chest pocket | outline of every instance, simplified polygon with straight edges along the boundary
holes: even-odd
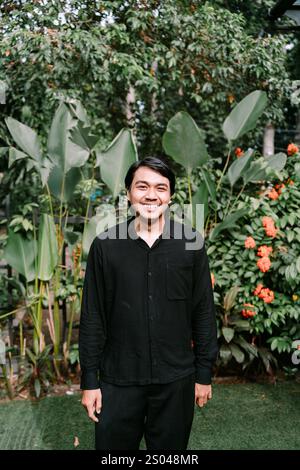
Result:
[[[192,283],[193,263],[176,263],[168,262],[166,269],[166,274],[167,296],[169,300],[182,300],[190,298],[192,294]]]

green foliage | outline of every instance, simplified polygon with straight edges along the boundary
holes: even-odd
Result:
[[[226,137],[229,142],[234,141],[242,137],[246,133],[254,128],[258,119],[262,114],[267,104],[267,96],[265,92],[256,90],[248,95],[234,107],[230,114],[225,120],[223,124],[223,131]]]
[[[52,368],[52,364],[51,351],[52,346],[48,344],[39,354],[35,354],[28,348],[26,348],[27,363],[24,366],[24,372],[18,386],[18,391],[20,391],[25,387],[29,387],[30,390],[34,392],[36,398],[40,398],[41,394],[49,389],[51,382],[53,382],[54,376]]]
[[[20,9],[15,2],[8,2],[9,8],[2,7],[2,31],[6,33],[0,42],[0,49],[3,59],[0,68],[0,78],[7,83],[6,103],[3,112],[36,129],[44,138],[58,101],[66,97],[80,99],[91,117],[92,132],[102,128],[102,148],[107,145],[127,121],[125,102],[130,85],[134,87],[136,99],[131,106],[138,137],[138,150],[141,155],[160,153],[162,133],[175,110],[188,111],[207,133],[208,147],[216,152],[222,141],[217,132],[232,106],[255,88],[268,93],[269,105],[264,114],[264,121],[283,122],[283,106],[288,100],[290,84],[286,70],[285,38],[278,36],[261,38],[248,32],[249,17],[233,7],[231,11],[212,2],[190,4],[177,0],[137,2],[96,1],[96,7],[89,2],[71,0],[66,4],[50,1],[45,4],[30,4]],[[4,127],[1,137],[6,140]],[[265,16],[266,8],[262,6],[261,10]]]
[[[56,360],[61,354],[60,302],[66,299],[69,309],[69,330],[63,357],[74,365],[78,351],[70,346],[73,321],[79,304],[79,291],[82,286],[81,263],[97,230],[105,227],[109,217],[105,203],[114,202],[121,190],[126,167],[140,155],[161,155],[162,149],[173,158],[179,174],[174,203],[204,204],[203,225],[207,234],[211,268],[216,277],[215,298],[218,309],[219,337],[221,344],[220,361],[228,365],[233,359],[245,370],[260,359],[269,374],[276,363],[275,355],[288,354],[299,335],[299,272],[298,185],[299,165],[295,157],[287,157],[282,153],[266,158],[254,149],[263,125],[269,121],[283,125],[292,87],[288,71],[289,52],[284,47],[291,38],[252,35],[260,22],[248,18],[248,10],[262,15],[257,4],[229,1],[191,3],[177,0],[114,1],[16,2],[6,0],[1,3],[0,77],[6,88],[6,101],[2,108],[5,119],[0,125],[0,171],[4,172],[0,196],[11,195],[10,233],[2,238],[5,258],[21,276],[21,280],[4,278],[0,293],[9,285],[20,294],[23,304],[17,310],[26,308],[34,328],[33,352],[28,348],[27,356],[32,366],[26,377],[38,396],[51,378],[48,360],[52,346],[43,347],[42,306],[49,310],[48,327]],[[254,251],[243,247],[246,235],[253,235],[257,243],[272,246],[271,269],[264,273],[258,270]],[[272,200],[257,192],[278,181],[285,181],[289,177],[295,178],[295,185],[286,185],[279,199]],[[274,290],[275,298],[269,305],[252,293],[259,281]],[[273,217],[279,230],[273,241],[265,233],[260,221],[265,214]],[[246,149],[245,142],[251,141],[253,146],[239,159],[233,157],[232,140]],[[252,303],[256,314],[250,318],[242,318],[243,303]],[[69,215],[82,216],[85,227],[68,224]],[[38,205],[43,222],[38,234],[33,208]],[[62,251],[64,244],[68,245],[71,260],[67,266],[63,266]],[[223,169],[218,168],[227,152],[227,159]],[[24,348],[20,321],[20,347]],[[95,171],[99,165],[101,181]]]
[[[138,160],[136,145],[131,130],[126,129],[122,129],[109,146],[104,152],[96,151],[97,158],[97,162],[96,166],[101,166],[101,175],[102,179],[111,190],[113,198],[116,198],[124,186],[124,180],[128,169],[131,164]]]
[[[192,169],[205,164],[209,157],[205,145],[203,133],[189,114],[185,112],[180,112],[170,119],[162,141],[165,152],[173,158],[176,162],[180,164],[186,169],[187,173],[191,173]]]
[[[300,246],[300,234],[297,223],[300,215],[298,203],[300,195],[299,188],[300,179],[298,175],[299,153],[287,157],[287,164],[281,173],[281,188],[276,177],[267,181],[267,189],[262,183],[243,194],[239,203],[240,209],[247,211],[237,222],[237,226],[223,231],[214,239],[210,237],[208,251],[211,269],[216,279],[215,292],[219,315],[220,331],[224,338],[220,359],[227,364],[231,357],[242,362],[244,368],[249,366],[254,359],[253,353],[249,356],[248,361],[241,361],[242,356],[229,347],[241,334],[240,326],[245,333],[244,337],[257,351],[267,370],[271,373],[272,362],[276,365],[274,353],[284,361],[283,353],[292,353],[292,342],[300,337],[299,319],[300,315],[300,266],[299,262]],[[260,270],[257,261],[262,259],[257,250],[263,245],[273,249],[268,257],[272,265],[265,272]],[[262,223],[265,216],[272,217],[278,230],[275,236],[268,235]],[[233,286],[238,286],[236,297],[230,308],[226,308],[225,300],[222,304],[222,297],[231,290]],[[254,292],[260,284],[271,291],[269,302]],[[252,237],[257,245],[253,248],[245,248],[246,237]],[[280,192],[279,197],[271,200],[268,196],[272,187]],[[225,188],[222,200],[224,205],[227,192]],[[255,313],[247,318],[249,310]],[[275,297],[272,301],[272,291]]]

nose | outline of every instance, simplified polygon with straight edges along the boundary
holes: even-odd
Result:
[[[149,187],[149,188],[146,195],[146,199],[156,200],[157,198],[156,192],[154,188]]]

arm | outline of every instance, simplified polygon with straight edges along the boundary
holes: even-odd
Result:
[[[86,270],[83,288],[79,334],[79,356],[81,371],[81,382],[80,386],[83,391],[82,401],[82,405],[86,407],[90,418],[98,422],[94,415],[95,409],[99,414],[101,407],[101,399],[100,382],[98,377],[101,354],[104,347],[106,335],[106,323],[104,305],[104,284],[102,256],[101,250],[99,244],[100,240],[95,238],[90,248],[87,261]]]
[[[201,249],[195,251],[195,257],[193,285],[193,303],[192,326],[192,338],[194,343],[194,347],[196,371],[195,398],[197,403],[201,406],[206,403],[207,399],[210,399],[212,394],[211,389],[211,371],[218,354],[217,333],[215,307],[208,259],[205,247],[204,241]]]

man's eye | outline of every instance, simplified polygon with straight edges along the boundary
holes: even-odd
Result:
[[[136,188],[141,189],[143,189],[141,190],[146,189],[146,186],[139,186]]]

